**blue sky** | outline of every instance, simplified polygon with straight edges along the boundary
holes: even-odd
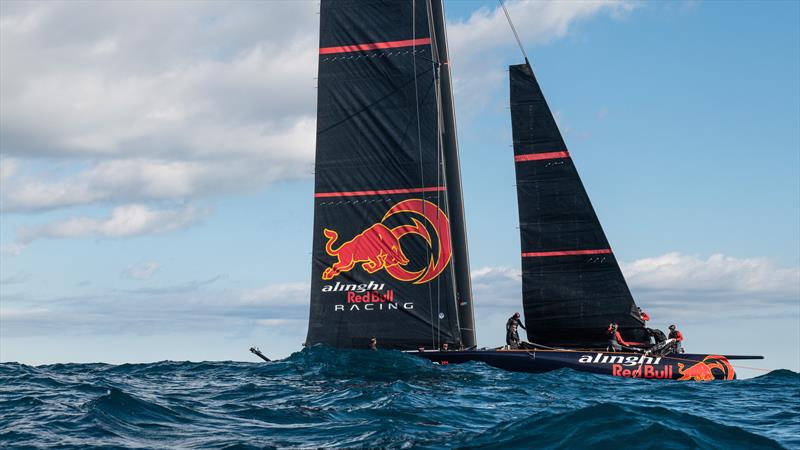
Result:
[[[297,350],[305,337],[311,244],[317,21],[316,2],[202,3],[85,4],[5,2],[0,7],[0,203],[0,360],[39,363],[63,361],[248,360],[247,347],[255,343],[275,357]],[[800,6],[795,2],[684,2],[678,3],[508,2],[534,68],[638,303],[650,311],[660,329],[676,321],[687,334],[689,350],[766,354],[762,367],[800,369],[800,112]],[[517,215],[511,158],[506,65],[522,59],[496,2],[446,2],[455,85],[470,252],[482,345],[500,344],[504,319],[520,306]]]

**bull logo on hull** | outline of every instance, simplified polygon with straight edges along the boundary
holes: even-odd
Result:
[[[714,355],[708,355],[701,361],[686,367],[684,363],[677,363],[678,371],[681,376],[677,380],[684,381],[692,380],[695,381],[711,381],[717,379],[714,372],[715,370],[719,372],[720,379],[729,380],[735,379],[735,372],[729,361],[724,356]]]
[[[336,231],[325,228],[322,233],[327,240],[325,250],[327,254],[337,258],[336,262],[324,269],[322,276],[322,280],[330,280],[342,273],[350,271],[359,264],[364,271],[371,274],[385,269],[395,279],[418,284],[425,283],[437,277],[444,269],[451,259],[450,230],[448,218],[436,204],[423,199],[410,199],[398,203],[389,209],[379,222],[370,226],[350,240],[334,248],[339,235]],[[421,237],[433,251],[434,235],[438,244],[436,255],[431,255],[426,267],[419,270],[411,270],[407,267],[411,261],[403,250],[400,239],[407,235],[415,235]],[[391,228],[385,224],[388,219],[400,213],[412,213],[411,224],[401,225]],[[416,217],[425,220],[433,229],[434,233],[429,232],[428,227]]]

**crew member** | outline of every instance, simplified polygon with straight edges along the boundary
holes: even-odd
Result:
[[[670,339],[675,339],[675,353],[684,353],[684,350],[682,346],[682,342],[684,338],[682,332],[676,329],[676,325],[672,324],[669,327],[670,332],[668,336]]]
[[[449,351],[449,348],[448,343],[443,343],[441,347],[441,351]]]
[[[369,341],[369,349],[372,350],[377,351],[377,341],[376,337],[372,337]]]
[[[611,323],[607,331],[609,336],[609,343],[608,347],[616,351],[622,351],[624,346],[631,346],[631,344],[623,339],[618,329],[618,325],[615,323]]]
[[[646,322],[650,320],[650,319],[649,315],[645,312],[643,311],[641,307],[638,307],[638,314],[642,321]]]
[[[506,334],[506,340],[507,346],[511,349],[518,349],[520,340],[518,332],[518,327],[522,327],[522,328],[527,330],[523,323],[521,322],[520,315],[517,311],[513,316],[508,319],[506,326],[507,333]]]
[[[658,329],[650,328],[646,328],[647,334],[655,340],[655,344],[660,344],[666,341],[667,339],[666,335],[660,330]]]

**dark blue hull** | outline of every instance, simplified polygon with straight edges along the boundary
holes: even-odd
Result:
[[[729,359],[740,359],[746,357],[728,357],[721,355],[697,354],[684,354],[664,356],[648,356],[637,353],[569,350],[493,350],[407,352],[441,365],[458,364],[473,361],[478,361],[503,370],[534,373],[540,373],[565,368],[606,375],[630,378],[662,379],[703,381],[720,380],[732,380],[737,377]]]

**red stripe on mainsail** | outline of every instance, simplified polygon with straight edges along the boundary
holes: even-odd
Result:
[[[536,153],[529,154],[517,155],[514,158],[516,162],[531,161],[546,160],[550,159],[567,158],[570,156],[568,151],[562,151],[558,152]]]
[[[344,53],[362,51],[366,51],[395,48],[408,47],[416,45],[424,45],[431,44],[431,38],[421,38],[419,39],[414,39],[394,41],[373,43],[347,45],[343,46],[328,47],[320,48],[319,54],[329,54]]]
[[[339,197],[364,196],[397,194],[418,193],[446,191],[446,187],[438,186],[440,187],[413,188],[407,189],[372,190],[362,191],[338,192],[333,192],[315,193],[314,198]]]
[[[584,250],[558,251],[540,252],[523,252],[521,257],[540,257],[563,256],[583,255],[604,254],[609,254],[613,252],[610,248],[608,249]]]

